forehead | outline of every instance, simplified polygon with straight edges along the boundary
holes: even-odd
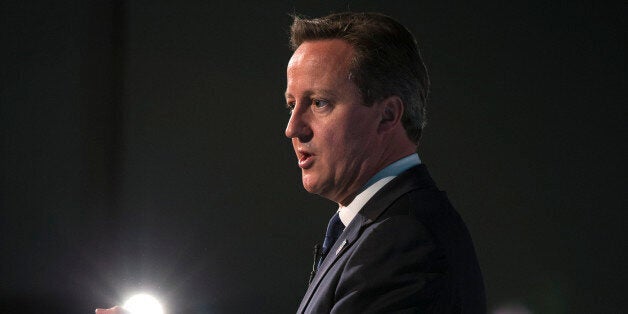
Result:
[[[326,40],[306,41],[300,45],[291,58],[287,66],[288,85],[306,82],[310,84],[339,84],[350,80],[351,61],[354,55],[354,50],[352,46],[343,40],[337,39]]]
[[[303,42],[295,51],[289,62],[288,67],[308,61],[319,61],[320,59],[324,59],[336,61],[343,61],[348,62],[352,58],[354,51],[353,47],[345,41],[340,39],[320,39],[322,40],[307,41]]]

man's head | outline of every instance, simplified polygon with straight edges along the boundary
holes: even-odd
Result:
[[[353,80],[358,87],[366,105],[393,95],[400,97],[404,104],[405,109],[402,121],[409,138],[418,144],[422,130],[426,123],[426,112],[425,108],[429,89],[429,78],[415,39],[411,33],[402,25],[390,17],[376,13],[363,13],[345,12],[314,19],[306,19],[295,17],[290,32],[290,39],[291,49],[296,50],[303,42],[324,39],[340,39],[350,44],[354,49],[355,53],[351,62],[351,72]]]
[[[423,121],[423,106],[427,91],[427,77],[412,36],[400,25],[390,18],[375,14],[358,14],[347,13],[314,20],[295,19],[292,29],[292,43],[295,51],[288,65],[287,76],[286,102],[291,112],[285,135],[291,139],[302,170],[303,185],[310,193],[315,193],[344,205],[348,204],[370,177],[389,164],[415,151]],[[409,91],[412,86],[425,89]],[[407,50],[403,53],[392,49]],[[325,28],[317,24],[328,24]],[[410,127],[411,121],[417,124]],[[415,103],[407,105],[406,101]]]

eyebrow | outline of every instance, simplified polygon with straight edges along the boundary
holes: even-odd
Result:
[[[315,89],[313,90],[309,90],[304,93],[305,95],[303,96],[309,97],[313,95],[320,94],[324,95],[328,95],[332,97],[336,97],[337,93],[335,91],[327,89]],[[285,98],[293,97],[293,95],[287,92],[285,94]]]

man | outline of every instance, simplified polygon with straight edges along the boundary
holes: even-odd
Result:
[[[302,173],[302,182],[305,189],[338,203],[339,209],[330,222],[317,270],[297,311],[304,313],[486,313],[484,287],[471,239],[464,224],[449,203],[444,193],[438,190],[416,153],[417,147],[425,121],[425,110],[429,81],[414,38],[404,27],[390,17],[369,13],[340,13],[313,20],[295,18],[291,30],[291,42],[294,52],[287,69],[286,103],[291,114],[285,133],[292,141]],[[96,313],[120,313],[117,308]]]
[[[286,104],[291,114],[285,133],[291,139],[302,173],[302,182],[305,189],[338,203],[339,209],[330,222],[323,247],[321,260],[317,264],[309,287],[298,309],[299,313],[486,313],[483,282],[471,239],[464,224],[443,193],[438,190],[416,153],[418,144],[425,121],[425,109],[429,80],[416,43],[409,31],[390,17],[372,13],[341,13],[315,19],[295,18],[291,30],[291,44],[294,51],[287,68]]]

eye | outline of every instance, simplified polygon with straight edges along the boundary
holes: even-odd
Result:
[[[290,115],[293,111],[295,107],[295,102],[287,102],[286,104],[286,108],[289,112]]]
[[[326,100],[318,99],[314,99],[312,102],[313,105],[318,108],[322,108],[328,106],[329,104],[330,103]]]

